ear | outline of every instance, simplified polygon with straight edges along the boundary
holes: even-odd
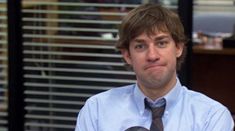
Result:
[[[125,49],[121,49],[121,54],[122,52],[123,57],[127,64],[132,65],[130,54],[129,50]]]
[[[184,43],[179,43],[177,44],[176,45],[176,57],[179,58],[181,56],[184,49]]]

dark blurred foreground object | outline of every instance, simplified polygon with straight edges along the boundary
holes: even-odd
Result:
[[[223,41],[223,47],[226,48],[235,48],[235,23],[233,27],[233,32],[232,36],[228,37],[229,38],[224,38]]]
[[[133,126],[135,127],[131,127],[125,130],[126,131],[149,131],[149,130],[143,127],[137,126]]]

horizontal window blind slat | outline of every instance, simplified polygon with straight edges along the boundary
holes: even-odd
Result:
[[[4,14],[3,16],[0,16],[0,19],[3,20],[7,20],[7,18]]]
[[[90,65],[103,65],[118,66],[124,66],[124,63],[116,62],[107,62],[91,61],[80,61],[66,60],[60,61],[62,60],[48,59],[36,59],[24,58],[23,61],[26,62],[31,62],[35,63],[33,62],[42,63],[50,63],[65,64],[75,64]]]
[[[77,36],[61,35],[48,35],[32,34],[24,34],[23,37],[26,38],[40,38],[55,39],[67,39],[72,40],[70,39],[79,40],[91,40],[106,41],[117,41],[117,38],[108,38],[110,39],[100,37],[84,36]]]
[[[7,64],[0,64],[0,68],[8,68]]]
[[[115,87],[96,86],[92,86],[82,85],[73,84],[75,85],[61,84],[57,84],[37,83],[30,82],[26,82],[25,81],[24,86],[31,88],[30,87],[45,88],[60,88],[64,89],[66,87],[68,89],[80,89],[95,90],[107,90]]]
[[[26,5],[34,5],[32,4],[39,5],[56,6],[73,6],[77,7],[81,6],[86,7],[86,6],[88,7],[92,6],[93,7],[101,7],[105,8],[110,7],[116,8],[114,7],[125,8],[134,8],[138,6],[140,4],[130,4],[124,3],[120,4],[116,3],[89,3],[73,2],[48,2],[42,1],[44,2],[36,1],[23,1],[23,4]],[[170,9],[177,9],[177,5],[164,4],[162,5]]]
[[[50,76],[34,75],[24,75],[24,78],[33,79],[43,79],[58,80],[73,80],[78,81],[76,80],[85,81],[101,82],[107,82],[105,83],[109,82],[124,83],[129,83],[129,84],[137,82],[134,80],[118,79],[104,78],[100,78],[84,77],[77,77],[61,76]]]
[[[7,124],[7,121],[5,120],[1,120],[0,118],[0,124]],[[0,128],[0,130],[1,130],[1,129]]]
[[[99,11],[101,12],[85,11],[68,11],[62,10],[64,11],[60,10],[44,10],[36,9],[38,10],[30,9],[23,9],[22,12],[25,13],[41,14],[56,14],[71,15],[95,15],[110,16],[125,16],[126,14],[127,13],[113,12],[103,12]]]
[[[61,43],[48,43],[32,42],[24,42],[23,45],[25,46],[40,47],[56,47],[71,48],[81,48],[96,49],[115,49],[114,45],[101,45],[103,44],[95,45],[87,44],[83,44],[79,42],[75,44]]]
[[[115,58],[121,58],[123,57],[119,54],[113,54],[97,53],[75,53],[74,51],[74,53],[62,51],[61,52],[57,51],[45,51],[41,50],[43,51],[29,50],[24,50],[23,53],[29,55],[50,55],[65,56],[79,56],[94,57],[100,57]]]
[[[93,24],[121,24],[121,21],[113,20],[92,20],[78,19],[74,19],[70,18],[72,19],[59,18],[55,19],[51,18],[37,18],[29,17],[25,17],[21,20],[23,20],[23,22],[51,22],[66,23],[78,23]]]
[[[0,100],[5,101],[8,99],[4,96],[2,97],[0,97]]]
[[[73,6],[77,7],[82,6],[86,6],[91,7],[89,6],[96,7],[126,7],[133,8],[139,6],[136,4],[128,4],[122,3],[124,4],[112,3],[90,3],[74,2],[57,2],[41,1],[23,1],[23,4],[26,5],[28,4],[33,5],[33,4],[38,5],[50,5],[65,6]]]
[[[3,53],[7,52],[7,49],[6,48],[0,48],[0,52],[5,52]]]
[[[28,70],[43,71],[49,71],[64,72],[71,72],[75,73],[73,72],[80,73],[78,72],[83,73],[89,73],[104,74],[112,74],[119,75],[117,74],[124,75],[135,75],[135,73],[130,71],[122,71],[118,70],[120,71],[112,70],[106,70],[90,69],[78,69],[74,68],[76,69],[68,68],[70,69],[66,68],[58,68],[42,67],[32,67],[26,66],[25,65],[24,70]]]
[[[46,107],[39,107],[33,106],[35,107],[31,106],[26,106],[25,109],[29,111],[33,111],[48,112],[62,112],[73,113],[77,113],[80,111],[77,109],[72,109],[60,108]]]
[[[8,42],[5,40],[0,40],[0,45],[7,45]]]
[[[0,32],[0,36],[6,37],[7,35],[8,34],[4,32]]]
[[[0,60],[6,61],[7,60],[7,56],[0,56]]]
[[[48,91],[50,92],[46,91],[32,91],[26,90],[24,93],[24,94],[29,95],[40,95],[55,96],[59,96],[74,97],[88,97],[92,96],[92,94],[78,93],[71,93],[73,92],[67,93],[62,92],[64,93],[62,93],[54,91],[52,92]]]
[[[2,87],[0,88],[0,92],[6,92],[7,90],[6,88],[2,88]],[[1,85],[0,85],[1,86]]]
[[[7,77],[8,76],[6,72],[0,72],[0,76],[3,77]]]
[[[26,97],[25,102],[29,104],[30,103],[35,103],[33,104],[37,103],[41,103],[42,105],[42,103],[47,104],[53,104],[68,105],[84,105],[85,103],[86,102],[74,101],[58,100],[54,100],[42,99],[37,98],[39,99],[27,98]]]
[[[0,28],[7,28],[7,25],[5,24],[0,24]],[[7,33],[7,32],[6,31],[6,33]]]
[[[6,12],[8,10],[5,8],[0,8],[0,12]]]
[[[65,31],[73,31],[88,32],[105,32],[116,33],[119,31],[116,29],[103,29],[99,28],[101,29],[89,28],[80,28],[76,27],[78,28],[74,27],[54,27],[50,26],[52,27],[40,26],[23,26],[23,29],[26,30],[35,30],[33,31],[38,30],[50,30]]]
[[[70,121],[75,121],[76,119],[76,117],[72,117],[58,116],[46,115],[48,116],[44,115],[36,115],[26,114],[25,117],[27,119],[31,119],[31,120],[35,119],[40,120],[55,120]]]
[[[0,84],[1,84],[5,86],[7,85],[7,81],[0,80]]]
[[[1,111],[0,113],[0,117],[4,117],[8,115],[8,113],[6,112]],[[1,106],[2,106],[2,105],[1,104]],[[2,110],[2,107],[1,108]]]

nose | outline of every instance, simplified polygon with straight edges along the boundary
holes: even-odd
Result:
[[[150,62],[154,62],[160,59],[160,57],[158,49],[154,46],[149,46],[147,53],[147,61]]]

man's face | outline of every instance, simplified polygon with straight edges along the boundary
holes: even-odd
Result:
[[[145,33],[143,33],[135,38],[131,41],[130,42],[129,51],[127,50],[122,50],[122,52],[123,56],[127,63],[131,65],[132,66],[135,73],[136,73],[137,81],[141,88],[162,88],[166,87],[169,83],[171,81],[176,78],[176,59],[181,56],[183,48],[183,44],[178,44],[178,46],[176,46],[176,44],[169,33],[157,32],[153,35],[149,35],[149,36]]]

